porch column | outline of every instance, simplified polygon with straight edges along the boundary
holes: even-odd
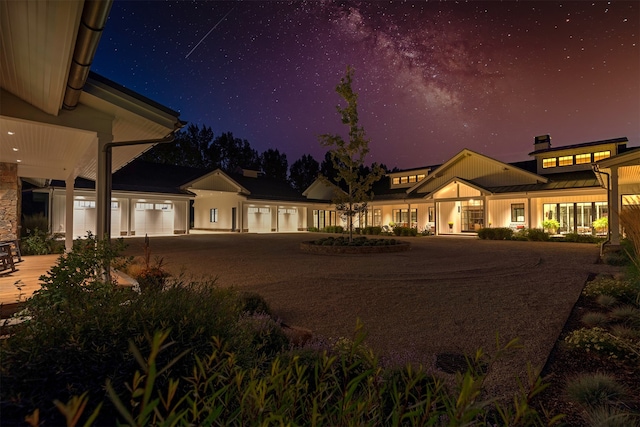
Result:
[[[487,206],[488,202],[488,198],[489,197],[485,196],[483,198],[483,223],[481,228],[487,227],[488,222],[488,216],[487,212],[488,212]]]
[[[65,181],[65,252],[69,252],[73,249],[74,209],[74,189],[75,177],[72,176],[68,176]]]
[[[96,239],[110,239],[111,223],[111,171],[112,167],[111,156],[111,149],[105,149],[108,143],[112,142],[112,135],[104,133],[98,133],[97,158],[96,195]]]
[[[620,245],[620,229],[619,214],[621,210],[621,199],[619,194],[618,173],[618,166],[612,166],[610,175],[611,179],[610,184],[610,190],[609,223],[611,235],[610,237],[612,245]]]

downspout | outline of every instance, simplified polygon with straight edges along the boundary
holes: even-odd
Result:
[[[606,188],[607,192],[607,205],[609,212],[608,214],[611,215],[612,211],[610,201],[610,174],[606,172],[600,170],[597,164],[594,164],[592,167],[602,186]],[[600,248],[600,257],[604,256],[604,246],[610,242],[611,238],[611,228],[610,221],[607,221],[607,239],[601,243]],[[607,184],[605,185],[601,178],[601,174],[607,175]]]
[[[67,110],[74,110],[78,104],[82,91],[87,79],[93,59],[95,54],[112,5],[113,0],[85,0],[80,25],[77,36],[66,88],[63,101],[63,108]]]
[[[175,126],[174,130],[162,139],[146,140],[140,140],[106,143],[103,148],[105,156],[106,184],[106,189],[103,202],[104,202],[105,210],[104,238],[109,241],[111,237],[111,206],[112,184],[112,147],[154,144],[167,143],[175,142],[175,132],[182,128],[183,126],[182,122],[178,122]]]

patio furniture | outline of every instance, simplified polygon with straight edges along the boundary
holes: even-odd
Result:
[[[14,263],[18,262],[22,262],[19,240],[15,239],[17,240],[12,240],[4,241],[0,242],[0,244],[7,244],[11,247],[9,253],[11,253],[14,258]]]
[[[12,248],[12,244],[7,242],[2,242],[4,243],[0,243],[0,271],[8,270],[10,268],[12,272],[16,270],[14,262]]]

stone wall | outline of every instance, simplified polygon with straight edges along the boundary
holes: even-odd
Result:
[[[0,162],[0,241],[13,240],[17,239],[19,236],[20,200],[20,183],[17,171],[17,164]]]

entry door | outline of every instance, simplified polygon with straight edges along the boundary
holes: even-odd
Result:
[[[462,212],[461,225],[461,231],[466,232],[477,232],[483,225],[483,207],[481,201],[470,201],[468,202],[463,202],[461,208]]]

